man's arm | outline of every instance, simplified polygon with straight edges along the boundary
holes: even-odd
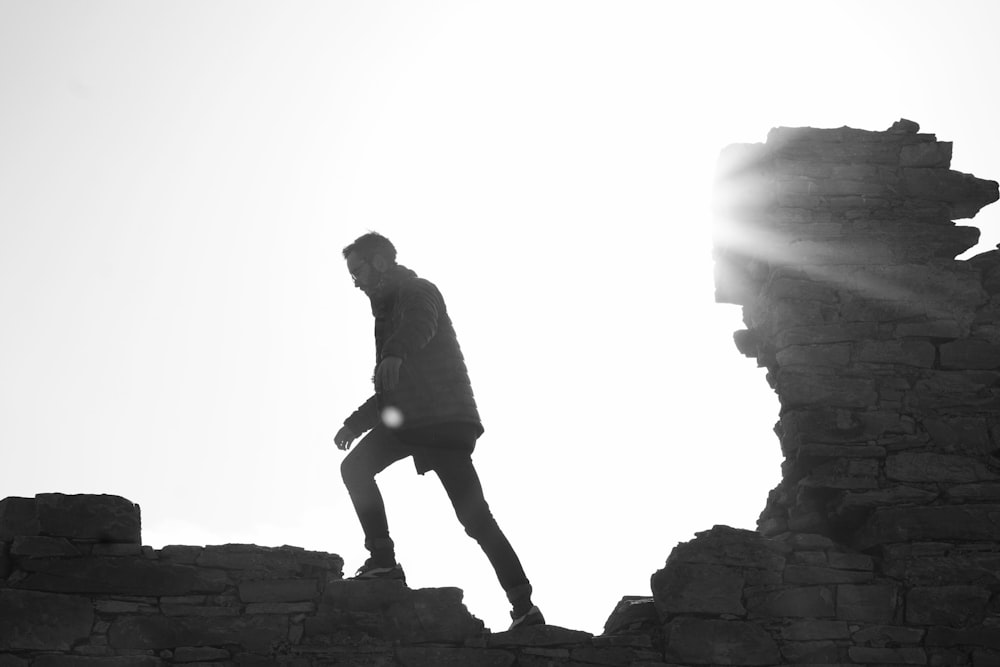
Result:
[[[344,421],[344,425],[335,437],[335,443],[341,449],[347,449],[353,441],[361,434],[375,427],[380,422],[376,402],[376,397],[373,395]]]

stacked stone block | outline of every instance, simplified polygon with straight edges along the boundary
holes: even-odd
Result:
[[[789,548],[781,568],[752,568],[754,578],[769,574],[759,588],[734,564],[724,564],[730,584],[726,600],[741,641],[753,633],[758,660],[718,664],[922,664],[982,666],[1000,664],[1000,282],[1000,253],[991,251],[964,262],[955,258],[976,243],[979,230],[954,224],[998,198],[997,183],[950,170],[951,147],[904,119],[885,132],[841,129],[780,128],[771,131],[765,144],[732,146],[722,155],[716,247],[717,300],[742,305],[746,329],[736,334],[737,347],[764,367],[782,406],[776,430],[784,456],[781,484],[771,493],[750,543]],[[697,610],[673,610],[668,606],[668,656],[679,644],[677,628],[706,621],[687,618]],[[782,618],[804,615],[808,620],[790,635]],[[689,645],[682,656],[693,664],[706,664]],[[675,551],[664,572],[684,566]],[[800,540],[826,544],[813,550],[797,547]],[[796,633],[803,629],[811,639],[803,644]]]
[[[0,505],[0,667],[122,667],[276,665],[295,667],[346,665],[354,667],[534,667],[596,665],[627,667],[664,667],[661,647],[644,631],[650,627],[649,605],[621,605],[609,621],[610,631],[602,637],[549,625],[493,634],[465,608],[459,588],[409,589],[398,581],[344,581],[340,556],[290,547],[271,548],[252,545],[170,546],[157,550],[141,545],[139,507],[124,498],[108,496],[44,494],[31,498],[6,498]]]

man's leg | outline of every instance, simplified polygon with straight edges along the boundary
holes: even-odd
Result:
[[[445,489],[466,532],[478,542],[491,563],[513,607],[514,618],[522,617],[533,608],[531,597],[532,589],[517,555],[495,520],[485,499],[480,480],[469,454],[456,452],[454,456],[443,458],[434,468]]]
[[[383,498],[374,479],[377,474],[393,463],[409,455],[409,450],[383,426],[377,426],[346,456],[341,465],[342,476],[361,524],[365,537],[365,546],[372,555],[371,563],[381,567],[390,567],[396,564],[394,546],[389,534]]]

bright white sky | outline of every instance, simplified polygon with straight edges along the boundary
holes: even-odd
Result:
[[[739,355],[730,338],[741,325],[739,308],[713,303],[710,191],[718,151],[730,143],[763,141],[771,126],[886,128],[902,116],[955,145],[953,168],[985,178],[1000,178],[1000,123],[996,121],[997,7],[994,2],[519,2],[132,2],[0,0],[0,497],[48,492],[118,494],[142,504],[145,544],[289,544],[342,554],[350,574],[363,560],[362,535],[340,478],[333,433],[370,391],[373,349],[368,301],[351,286],[339,249],[368,229],[380,230],[397,244],[400,260],[441,287],[463,345],[487,430],[475,457],[494,513],[519,552],[550,623],[597,633],[622,595],[649,595],[649,580],[676,544],[717,523],[751,529],[780,475],[776,400],[754,362]],[[435,477],[419,478],[405,461],[380,477],[398,553],[413,587],[460,586],[470,610],[496,631],[507,628],[507,603],[484,556],[461,529]],[[987,250],[998,242],[998,211],[988,209],[977,218]]]

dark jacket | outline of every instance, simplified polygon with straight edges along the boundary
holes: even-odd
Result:
[[[388,271],[377,296],[372,298],[372,310],[375,320],[376,366],[387,356],[402,358],[398,385],[393,391],[379,390],[344,422],[354,433],[363,433],[379,424],[387,408],[396,408],[402,416],[402,424],[398,426],[400,434],[423,431],[433,427],[461,425],[472,426],[477,437],[483,431],[466,366],[456,335],[442,296],[436,286],[399,264]]]

